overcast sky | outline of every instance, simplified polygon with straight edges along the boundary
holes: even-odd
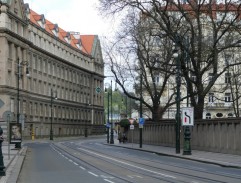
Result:
[[[98,6],[98,0],[24,0],[24,3],[28,3],[32,10],[39,14],[44,14],[46,19],[47,19],[53,23],[57,23],[59,27],[60,27],[66,31],[80,32],[80,34],[96,34],[100,36],[106,36],[110,35],[113,31],[113,27],[115,24],[115,20],[107,19],[100,15],[96,7]]]

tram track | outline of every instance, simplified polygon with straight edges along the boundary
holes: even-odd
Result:
[[[58,150],[64,151],[72,156],[72,158],[76,158],[80,161],[85,161],[79,157],[78,157],[71,152],[69,152],[70,149],[75,152],[83,154],[92,158],[96,158],[100,161],[101,160],[108,163],[121,168],[129,171],[133,174],[138,174],[141,176],[149,177],[158,181],[165,182],[184,182],[191,182],[186,180],[194,180],[197,182],[206,182],[210,183],[215,182],[225,183],[228,178],[233,179],[233,182],[241,182],[241,177],[232,177],[228,175],[221,175],[203,171],[199,170],[190,170],[190,168],[181,167],[187,171],[192,171],[194,174],[190,174],[175,171],[171,169],[178,166],[167,164],[171,167],[168,170],[157,166],[153,166],[149,164],[154,164],[159,163],[155,161],[145,160],[144,163],[140,162],[133,161],[129,158],[130,159],[125,159],[118,157],[114,155],[108,155],[108,159],[103,152],[97,151],[92,149],[85,146],[80,146],[75,144],[67,143],[61,143],[62,147],[54,145],[60,149]],[[115,174],[113,174],[108,171],[105,171],[109,175],[115,177],[126,182],[134,182],[126,178],[124,178]],[[99,168],[95,165],[89,164],[89,166],[103,172],[104,171],[100,166]],[[199,176],[200,173],[208,174],[209,177]],[[217,179],[221,177],[220,176],[224,178],[224,182]],[[185,178],[181,180],[176,179],[180,176]],[[217,178],[207,178],[213,176]],[[159,173],[161,172],[168,172],[166,173]],[[171,172],[174,175],[170,175]],[[87,163],[89,162],[84,162]]]

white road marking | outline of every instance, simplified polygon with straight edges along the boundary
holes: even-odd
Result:
[[[114,183],[115,182],[105,179],[104,178],[105,181],[110,183]]]
[[[84,170],[86,170],[84,167],[80,166],[78,167]]]
[[[166,174],[160,173],[155,171],[149,170],[145,168],[140,167],[132,164],[128,163],[112,158],[96,153],[85,149],[79,148],[78,149],[85,151],[89,153],[94,154],[97,156],[104,158],[109,159],[113,161],[117,161],[116,162],[124,164],[135,168],[140,169],[144,171],[150,172],[155,174],[160,175],[164,177],[166,177],[176,179],[176,178],[177,177]]]
[[[114,179],[114,177],[109,176],[101,175],[102,178],[107,179]]]
[[[128,175],[129,178],[133,178],[132,179],[137,177],[138,178],[144,178],[138,175]]]
[[[75,162],[73,162],[74,164],[78,166],[79,165]]]
[[[97,177],[98,177],[98,175],[93,173],[93,172],[88,171],[88,173]]]

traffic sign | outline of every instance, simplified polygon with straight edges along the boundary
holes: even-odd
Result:
[[[106,124],[107,129],[108,128],[112,127],[111,126],[109,122],[107,123]]]
[[[130,125],[130,130],[134,130],[134,125]]]
[[[134,122],[134,119],[133,118],[129,118],[130,125],[131,124],[135,123]]]
[[[187,108],[182,108],[182,113],[181,117],[182,115],[182,120],[181,120],[182,122],[182,126],[193,126],[194,124],[194,112],[193,107],[185,107]]]
[[[143,118],[139,118],[139,123],[140,125],[144,125],[145,119]]]
[[[103,90],[99,87],[96,87],[96,91],[97,93],[101,93],[102,91]]]

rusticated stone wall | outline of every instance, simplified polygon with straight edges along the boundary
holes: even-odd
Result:
[[[194,126],[190,127],[191,131],[191,145],[192,149],[207,151],[241,155],[241,118],[229,118],[225,119],[220,119],[200,120],[196,120]],[[163,120],[157,123],[154,123],[150,121],[146,121],[143,130],[143,144],[149,144],[167,146],[175,147],[176,138],[175,137],[175,120]],[[129,142],[132,142],[132,132],[133,134],[133,142],[139,143],[139,133],[140,131],[137,125],[134,130],[129,130],[128,135]],[[181,127],[181,149],[183,145],[183,127]]]

